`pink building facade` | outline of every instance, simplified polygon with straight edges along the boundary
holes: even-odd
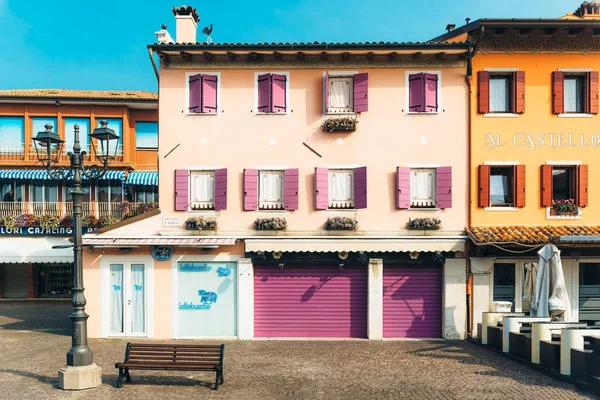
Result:
[[[363,338],[374,339],[412,337],[463,339],[466,334],[466,269],[464,229],[468,213],[468,85],[466,79],[469,44],[460,43],[264,44],[205,44],[196,42],[197,15],[193,7],[175,8],[177,38],[173,40],[165,29],[156,33],[160,42],[149,46],[160,58],[159,101],[159,189],[160,211],[134,223],[84,237],[90,248],[84,259],[90,335],[95,337],[140,336],[159,338]]]

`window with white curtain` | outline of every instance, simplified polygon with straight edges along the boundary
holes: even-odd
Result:
[[[585,102],[584,97],[585,92],[584,88],[585,84],[585,79],[584,75],[565,75],[564,80],[564,113],[584,113],[584,106]]]
[[[284,170],[268,170],[266,171],[259,171],[259,208],[267,210],[272,209],[284,209]]]
[[[192,210],[207,210],[214,209],[214,171],[195,171],[191,173],[191,206]]]
[[[342,113],[353,112],[353,90],[354,82],[352,76],[330,77],[329,78],[329,96],[328,113]]]
[[[354,186],[353,188],[354,172],[353,168],[346,170],[329,170],[329,208],[339,209],[354,208]]]
[[[420,168],[416,169],[412,169],[411,172],[410,192],[411,196],[411,208],[434,208],[436,205],[436,172],[435,168]]]
[[[511,97],[512,79],[511,75],[491,75],[489,83],[489,111],[493,113],[508,113],[511,109]]]

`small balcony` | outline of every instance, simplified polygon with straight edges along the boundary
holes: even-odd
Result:
[[[68,215],[73,215],[73,206],[72,202],[0,202],[0,219],[9,215],[32,214],[38,216],[46,214],[56,215],[62,218]],[[113,202],[82,202],[82,216],[92,215],[98,218],[104,216],[112,216],[120,220],[127,216],[136,215],[154,208],[156,208],[156,203],[147,203],[125,202],[121,203]]]

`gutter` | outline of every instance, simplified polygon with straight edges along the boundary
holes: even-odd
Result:
[[[387,50],[448,49],[467,49],[471,45],[466,42],[455,42],[447,43],[443,42],[387,43],[366,43],[362,44],[352,43],[345,44],[341,43],[318,43],[312,44],[278,43],[251,44],[235,43],[213,44],[199,43],[179,44],[175,43],[165,44],[154,43],[147,46],[150,49],[156,51],[163,51],[206,50],[224,51],[233,50],[260,51],[269,50],[309,51],[322,50],[366,50],[370,49]]]
[[[149,48],[149,55],[153,68],[157,81],[159,81],[159,71],[153,57],[153,49],[151,48]]]

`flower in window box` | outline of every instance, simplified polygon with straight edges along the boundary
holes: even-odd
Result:
[[[217,226],[217,220],[214,218],[206,218],[200,217],[202,218],[198,218],[196,225],[196,229],[201,230],[215,230]]]
[[[407,226],[408,230],[439,230],[441,227],[441,220],[437,218],[417,218],[413,219],[409,219]]]
[[[578,213],[579,208],[574,199],[565,199],[563,200],[553,200],[551,208],[551,214],[556,215],[574,215]]]
[[[3,222],[5,227],[10,230],[15,230],[19,228],[17,224],[17,216],[15,215],[7,215],[6,217],[5,215]]]
[[[59,227],[60,225],[60,219],[58,215],[46,214],[45,214],[40,217],[39,218],[39,223],[41,228],[46,229],[55,229]]]
[[[71,215],[65,215],[60,221],[60,226],[65,227],[72,227],[74,223],[74,217]]]
[[[98,222],[97,218],[93,215],[89,214],[91,215],[87,215],[82,218],[82,225],[85,226],[95,226],[99,223]]]
[[[36,226],[40,223],[38,217],[33,214],[28,213],[24,213],[17,216],[16,222],[18,227],[21,227]]]
[[[102,227],[111,225],[119,221],[118,220],[116,217],[115,217],[111,215],[106,215],[98,218],[97,223],[99,225]]]
[[[325,230],[346,230],[353,231],[358,228],[358,221],[355,219],[347,217],[335,217],[331,218],[328,218],[325,224]]]
[[[327,118],[323,121],[322,126],[323,131],[331,132],[340,131],[355,131],[358,123],[358,119],[350,117],[341,117],[343,118],[335,117],[330,117],[332,118]]]
[[[287,221],[283,218],[275,217],[273,218],[257,218],[254,223],[255,230],[287,230]]]

